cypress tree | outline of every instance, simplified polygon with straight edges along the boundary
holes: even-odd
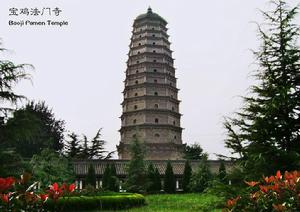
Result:
[[[220,181],[221,182],[225,184],[228,183],[227,178],[226,168],[223,159],[220,164],[218,176]]]
[[[66,146],[66,156],[70,158],[74,158],[79,157],[81,150],[80,142],[78,138],[78,135],[74,133],[70,133],[72,134],[68,134],[68,136],[70,139],[71,140],[67,141]]]
[[[185,192],[189,192],[189,184],[191,179],[192,173],[192,169],[188,160],[185,163],[184,171],[183,176],[183,180],[182,185],[184,193]]]
[[[171,161],[168,161],[165,173],[164,180],[164,191],[167,193],[175,193],[176,189],[176,182],[172,167],[171,163],[169,162]]]
[[[96,185],[96,176],[94,167],[91,163],[89,166],[87,175],[85,180],[86,186],[89,185],[93,186],[95,189]]]
[[[156,192],[160,192],[162,187],[161,184],[161,179],[159,171],[156,167],[155,170],[155,190]]]
[[[137,138],[136,139],[135,137],[130,146],[130,149],[131,159],[128,165],[128,169],[127,170],[128,176],[125,183],[125,188],[126,186],[127,191],[132,192],[142,193],[146,190],[145,186],[146,180],[146,172],[145,168],[144,159],[145,150],[143,145],[139,142]]]
[[[112,163],[110,167],[109,183],[109,190],[111,191],[115,191],[115,192],[119,191],[119,181],[117,177],[116,168],[114,163]]]
[[[210,182],[212,179],[212,175],[210,171],[208,163],[206,158],[203,158],[199,164],[198,168],[195,173],[192,174],[191,180],[189,186],[190,191],[195,192],[202,192],[208,187]]]
[[[146,190],[147,192],[152,193],[157,192],[156,188],[156,184],[155,179],[156,181],[155,171],[154,167],[152,163],[150,163],[147,170],[147,183]]]
[[[103,174],[102,181],[102,188],[105,190],[109,190],[109,181],[110,175],[111,173],[109,164],[107,164]]]

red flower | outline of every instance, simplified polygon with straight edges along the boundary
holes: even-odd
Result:
[[[0,178],[0,193],[1,193],[11,188],[14,183],[15,183],[15,179],[12,177],[8,177],[6,178]]]
[[[70,191],[68,192],[73,192],[75,189],[75,184],[70,184],[68,190]]]
[[[48,198],[48,194],[40,194],[39,196],[42,201],[45,202]]]
[[[231,208],[232,207],[235,205],[240,198],[240,196],[236,197],[237,198],[227,200],[227,207]]]
[[[9,201],[9,194],[1,194],[1,200],[6,203],[10,202]]]
[[[59,199],[59,197],[61,197],[63,195],[63,191],[61,187],[60,189],[57,183],[53,183],[55,184],[49,186],[50,189],[48,191],[49,197],[55,201]]]
[[[276,179],[278,179],[278,180],[282,178],[281,172],[278,170],[276,174]]]
[[[259,185],[260,189],[263,193],[267,193],[269,189],[267,188],[269,187],[265,186]]]
[[[251,187],[253,187],[257,185],[258,184],[260,183],[258,182],[253,181],[249,182],[245,181],[245,183]]]
[[[264,177],[264,179],[266,183],[270,183],[275,181],[275,177],[273,176],[269,176],[271,177]]]

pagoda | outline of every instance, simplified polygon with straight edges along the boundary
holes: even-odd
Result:
[[[182,129],[180,123],[181,114],[179,112],[178,88],[176,82],[174,63],[171,50],[166,27],[167,23],[162,17],[155,13],[149,8],[147,13],[138,16],[134,21],[132,34],[128,56],[126,75],[124,82],[125,86],[123,93],[124,99],[122,103],[121,127],[120,131],[121,137],[120,143],[117,147],[118,151],[119,159],[130,159],[129,145],[135,138],[146,145],[146,160],[178,160],[182,159],[184,147],[182,143]]]

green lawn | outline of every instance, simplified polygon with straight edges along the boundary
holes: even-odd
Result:
[[[221,211],[222,204],[225,201],[213,195],[207,194],[162,194],[160,195],[150,195],[146,196],[147,206],[136,208],[130,209],[126,211],[132,212],[143,211],[148,212],[157,211],[161,212],[166,211],[204,211]]]

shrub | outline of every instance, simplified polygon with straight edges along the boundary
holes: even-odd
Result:
[[[176,191],[176,180],[174,175],[172,166],[170,162],[168,160],[167,166],[165,171],[164,182],[164,191],[167,193],[175,193]]]
[[[278,170],[275,176],[265,177],[260,181],[258,182],[253,181],[249,182],[245,181],[248,186],[248,192],[227,201],[226,207],[224,211],[300,211],[300,171],[285,172],[283,176],[281,174]]]
[[[143,195],[139,194],[125,194],[110,195],[96,196],[81,196],[67,197],[59,199],[56,203],[53,201],[46,201],[45,208],[49,210],[54,210],[52,209],[67,211],[72,211],[95,210],[99,210],[103,209],[108,210],[116,210],[125,209],[133,207],[145,205],[145,199]]]

